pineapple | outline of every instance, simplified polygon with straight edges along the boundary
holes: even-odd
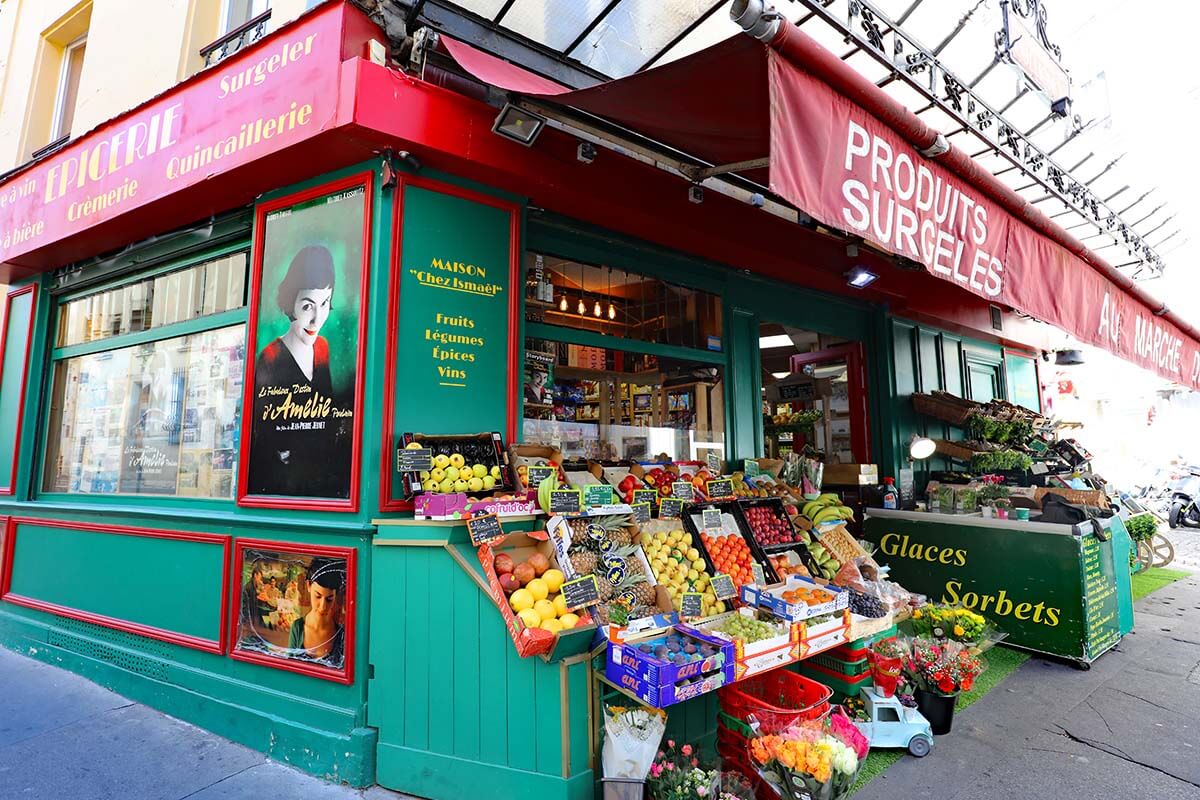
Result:
[[[582,576],[596,572],[598,565],[598,555],[585,544],[581,543],[573,543],[568,551],[568,556],[575,576]]]
[[[626,547],[632,543],[635,527],[631,515],[609,515],[595,518],[594,522],[602,528],[610,540],[618,547]]]
[[[653,606],[656,598],[655,587],[651,586],[644,574],[627,574],[626,578],[615,588],[615,592],[620,595],[628,591],[632,591],[634,606]]]

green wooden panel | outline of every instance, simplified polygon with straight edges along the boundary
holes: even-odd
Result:
[[[592,771],[587,770],[564,781],[558,774],[548,775],[415,750],[384,743],[379,747],[378,780],[381,785],[432,800],[463,800],[467,798],[517,800],[532,798],[539,800],[595,800],[596,784]]]
[[[571,701],[569,710],[570,714],[569,725],[570,736],[569,759],[570,775],[576,775],[588,770],[589,753],[588,694],[589,671],[587,662],[579,662],[568,667],[568,690]],[[601,725],[601,721],[597,719],[594,724]]]
[[[1005,370],[1007,382],[1007,395],[1009,400],[1015,404],[1020,405],[1040,413],[1041,407],[1038,372],[1035,358],[1013,353],[1005,353]]]
[[[562,774],[562,749],[564,745],[561,739],[562,695],[561,669],[559,663],[548,664],[537,657],[525,659],[533,665],[536,715],[536,733],[534,739],[525,745],[536,751],[536,768],[539,773],[558,775]],[[515,745],[522,745],[518,740]]]
[[[220,636],[224,552],[220,544],[47,527],[24,524],[18,526],[13,558],[11,591],[15,594],[75,609],[196,637],[217,640]]]
[[[452,675],[454,701],[453,716],[453,755],[477,761],[480,753],[481,728],[479,710],[480,676],[488,667],[480,660],[481,602],[490,602],[457,563],[450,562],[449,566],[453,571],[453,584],[454,598],[452,627],[454,647],[454,657]]]
[[[915,333],[917,337],[918,353],[919,385],[921,391],[929,392],[935,389],[944,389],[944,384],[941,366],[941,356],[938,337],[934,332],[923,329],[917,329]]]
[[[427,550],[429,558],[428,574],[429,588],[425,609],[421,613],[427,616],[428,648],[415,648],[429,663],[428,703],[429,707],[429,749],[435,752],[454,754],[454,726],[457,721],[460,687],[453,682],[455,661],[460,657],[460,649],[454,636],[454,620],[458,613],[464,592],[476,589],[451,579],[462,572],[443,549],[422,548]]]
[[[5,340],[2,367],[0,374],[0,486],[13,486],[17,477],[13,473],[13,455],[17,447],[16,434],[21,405],[22,390],[26,379],[26,357],[29,346],[29,323],[34,310],[33,292],[27,292],[13,297],[8,307],[8,317],[4,320],[5,330]]]
[[[397,742],[403,740],[405,704],[404,700],[407,621],[406,593],[407,579],[408,548],[390,547],[376,547],[372,554],[374,587],[372,591],[369,634],[370,662],[375,671],[369,687],[368,724],[381,729],[381,737],[386,736]]]
[[[538,755],[535,742],[539,731],[535,669],[540,658],[520,658],[510,640],[505,652],[508,681],[507,694],[492,698],[490,702],[506,703],[508,724],[505,730],[508,740],[508,767],[531,772],[537,771]]]
[[[751,312],[726,305],[726,348],[735,367],[726,371],[727,411],[726,451],[729,458],[736,459],[754,458],[762,454],[761,411],[760,393],[761,383],[760,355],[758,349],[758,317]]]
[[[412,548],[407,557],[407,572],[405,585],[406,633],[404,648],[404,688],[403,741],[407,746],[423,750],[429,748],[429,708],[435,693],[441,694],[441,682],[436,675],[431,682],[431,650],[440,647],[441,641],[432,637],[429,628],[430,585],[429,574],[432,558],[436,555],[425,548]],[[380,576],[376,579],[381,582],[387,579]]]
[[[508,673],[508,652],[514,648],[500,612],[489,599],[480,601],[478,618],[479,664],[481,671],[478,682],[477,723],[480,732],[479,741],[479,760],[484,763],[499,764],[509,764],[509,736],[505,735],[509,726],[509,716],[505,703],[497,700],[508,697],[509,684]]]

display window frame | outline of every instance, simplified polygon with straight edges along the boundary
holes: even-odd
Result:
[[[6,294],[3,312],[0,318],[0,359],[0,387],[6,377],[3,373],[3,363],[7,349],[10,314],[14,299],[27,293],[31,295],[29,319],[26,335],[23,373],[15,377],[21,382],[18,400],[13,445],[12,464],[8,484],[0,488],[0,496],[15,496],[19,469],[25,406],[29,381],[35,325],[37,319],[38,287],[37,282],[32,282],[27,285],[12,289]]]
[[[520,362],[524,339],[521,330],[523,315],[523,297],[520,290],[522,273],[522,207],[516,203],[443,181],[399,173],[393,191],[389,264],[387,329],[388,337],[385,349],[382,431],[380,457],[379,509],[383,513],[405,512],[414,510],[413,500],[393,497],[399,481],[395,466],[395,451],[398,441],[395,415],[398,349],[397,332],[399,324],[401,265],[403,250],[404,198],[406,187],[423,189],[495,208],[509,214],[509,280],[507,369],[505,442],[512,443],[519,433],[519,419],[522,412]]]
[[[862,342],[855,341],[831,346],[821,350],[798,354],[791,356],[790,363],[792,372],[801,372],[806,365],[814,365],[845,358],[848,370],[849,417],[850,423],[851,451],[856,463],[871,463],[871,423],[870,406],[867,390],[868,383],[865,350]]]
[[[369,308],[369,292],[373,241],[372,232],[375,203],[374,193],[375,173],[365,169],[344,177],[322,182],[256,205],[252,233],[251,260],[248,282],[249,289],[247,331],[247,353],[241,414],[241,434],[239,442],[236,505],[240,507],[357,513],[360,507],[363,409],[366,385],[366,362]],[[249,470],[250,438],[255,380],[255,365],[265,246],[265,233],[268,214],[326,196],[358,188],[363,188],[362,247],[359,288],[359,318],[356,361],[356,379],[350,462],[350,485],[348,498],[313,498],[248,494],[246,490]]]
[[[46,467],[52,410],[49,400],[53,395],[55,377],[58,365],[76,357],[114,351],[137,345],[169,340],[247,324],[248,302],[238,307],[161,326],[73,345],[56,346],[53,340],[49,341],[44,359],[45,373],[42,377],[42,396],[47,399],[38,415],[38,427],[29,492],[34,500],[84,505],[149,504],[161,507],[227,509],[236,502],[236,487],[229,497],[191,496],[129,492],[93,493],[49,491],[45,489]],[[49,313],[49,336],[57,332],[66,306],[75,300],[110,291],[243,252],[247,258],[247,280],[249,280],[250,244],[248,237],[241,236],[228,243],[174,257],[168,256],[147,268],[126,273],[118,277],[54,296]],[[239,435],[234,444],[241,447],[239,426]],[[236,412],[240,425],[241,407]]]
[[[227,627],[223,634],[228,643],[228,656],[235,660],[302,674],[346,685],[354,684],[357,601],[357,549],[353,547],[341,547],[239,537],[233,541],[233,563],[227,605],[230,610]],[[344,612],[345,620],[342,669],[338,669],[315,663],[238,648],[238,631],[240,626],[242,593],[241,576],[244,566],[244,558],[246,550],[259,550],[308,556],[344,559],[346,564],[346,580]]]

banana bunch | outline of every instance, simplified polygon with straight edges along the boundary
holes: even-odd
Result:
[[[550,514],[550,508],[551,492],[558,488],[558,482],[556,478],[552,476],[541,481],[538,486],[537,493],[538,506],[546,513]]]
[[[813,539],[807,546],[807,551],[816,568],[814,574],[818,574],[826,580],[831,580],[840,570],[841,565],[837,558],[819,542]]]
[[[810,519],[815,526],[830,521],[845,521],[854,519],[854,513],[852,509],[843,505],[839,496],[832,493],[826,493],[813,500],[809,501],[803,506],[802,515]]]

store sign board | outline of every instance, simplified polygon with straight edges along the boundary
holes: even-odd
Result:
[[[1200,343],[1170,322],[1155,316],[1153,311],[1085,261],[1016,218],[935,160],[925,159],[895,131],[815,77],[795,67],[780,54],[770,50],[771,129],[770,188],[824,224],[859,235],[887,251],[920,262],[928,273],[996,304],[1010,306],[1178,383],[1200,390]]]
[[[0,185],[0,263],[10,262],[94,226],[310,138],[335,125],[344,17],[349,11],[344,4],[334,4],[277,35],[270,36],[136,110],[111,121]]]
[[[707,531],[722,529],[722,515],[720,509],[714,508],[707,508],[702,510],[702,527]]]
[[[651,521],[652,507],[650,503],[633,503],[631,507],[633,514],[634,522],[640,525]]]
[[[539,487],[542,481],[548,478],[553,478],[557,476],[557,468],[548,466],[530,466],[528,472],[528,484],[530,488],[535,488]]]
[[[712,576],[711,584],[715,596],[717,600],[726,600],[737,596],[737,589],[732,579],[729,575],[723,573],[719,573]]]
[[[397,189],[403,196],[396,298],[395,360],[393,418],[395,427],[431,434],[441,434],[510,429],[510,289],[513,265],[511,259],[513,209],[458,195],[452,187],[418,185],[406,180]],[[402,497],[402,481],[392,480],[392,497]]]
[[[576,489],[559,489],[550,493],[550,514],[577,514],[583,510],[583,502],[582,493]]]
[[[691,481],[677,481],[672,484],[672,495],[675,497],[685,501],[692,501],[695,497],[695,488]]]
[[[707,481],[706,490],[708,495],[711,500],[726,499],[734,497],[734,490],[732,478],[721,478]]]
[[[695,592],[687,592],[682,594],[680,616],[683,619],[693,619],[703,616],[703,594]]]
[[[597,580],[595,574],[589,574],[562,584],[561,589],[567,609],[573,611],[587,606],[594,605],[600,602]]]
[[[1099,614],[1090,638],[1081,579],[1094,582],[1096,597],[1101,592],[1098,569],[1089,569],[1080,539],[1068,534],[1029,533],[974,525],[868,517],[864,524],[865,537],[878,545],[876,560],[890,567],[890,577],[911,591],[928,595],[932,601],[961,605],[986,616],[1008,634],[1007,643],[1069,658],[1085,658],[1089,640],[1100,642],[1107,634]],[[1098,545],[1113,559],[1112,541]],[[1103,580],[1113,580],[1111,571]]]

